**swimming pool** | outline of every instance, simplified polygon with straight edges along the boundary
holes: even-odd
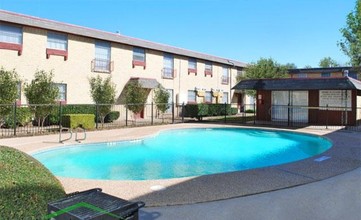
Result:
[[[154,136],[137,140],[101,143],[85,144],[63,147],[36,153],[32,155],[46,166],[56,176],[89,179],[132,180],[144,180],[187,177],[244,170],[281,164],[304,159],[322,153],[331,147],[332,143],[327,139],[317,136],[291,132],[256,129],[230,128],[194,128],[165,131],[161,132]]]

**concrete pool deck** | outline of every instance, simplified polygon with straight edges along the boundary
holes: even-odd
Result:
[[[296,162],[264,168],[187,178],[159,180],[136,181],[90,180],[58,177],[67,193],[84,190],[91,188],[102,188],[104,192],[129,200],[140,200],[145,202],[147,207],[154,207],[183,205],[216,201],[222,202],[241,197],[279,190],[324,180],[354,170],[361,167],[361,136],[359,132],[353,132],[329,130],[319,130],[307,128],[300,128],[292,131],[315,134],[331,139],[334,144],[331,149],[317,156]],[[176,124],[159,126],[130,128],[91,132],[87,132],[87,139],[82,143],[101,142],[108,142],[120,140],[138,139],[146,136],[153,135],[162,130],[201,127],[235,127],[226,125],[199,124]],[[50,149],[54,147],[79,144],[73,140],[68,141],[63,144],[58,143],[59,135],[50,135],[46,136],[40,136],[4,139],[0,139],[0,145],[10,146],[30,154],[40,150]],[[166,187],[164,190],[156,191],[151,190],[152,186]],[[319,162],[314,160],[324,156],[330,158]]]

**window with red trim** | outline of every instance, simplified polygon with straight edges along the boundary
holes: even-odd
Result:
[[[13,25],[9,25],[1,23],[0,28],[0,49],[14,50],[17,51],[19,56],[22,54],[22,44],[23,32],[22,27],[17,26]]]
[[[141,66],[145,69],[146,68],[146,64],[145,49],[136,47],[134,47],[133,50],[133,58],[132,65],[134,69],[135,67],[136,66]]]
[[[197,60],[194,58],[189,58],[188,63],[188,74],[192,73],[196,73],[194,74],[197,75]]]
[[[205,76],[210,75],[212,77],[213,76],[212,69],[212,63],[210,62],[206,62],[205,65]]]
[[[61,83],[55,83],[55,85],[58,89],[59,90],[59,94],[57,98],[57,101],[62,102],[60,103],[66,104],[67,100],[67,84]]]
[[[54,32],[48,32],[47,37],[47,43],[46,56],[48,60],[50,57],[50,55],[63,56],[66,61],[68,57],[68,37],[66,34]]]

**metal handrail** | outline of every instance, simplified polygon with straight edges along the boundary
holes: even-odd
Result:
[[[60,127],[59,132],[59,143],[63,143],[63,142],[71,139],[72,138],[72,134],[73,134],[71,129],[70,128],[66,128]],[[62,139],[62,132],[66,130],[69,131],[70,135],[68,138],[64,139]]]
[[[76,130],[75,137],[75,141],[79,142],[79,143],[84,140],[86,139],[86,130],[87,129],[83,128],[81,125],[77,127]],[[84,135],[83,138],[78,138],[78,129],[77,131],[78,128],[82,129]]]

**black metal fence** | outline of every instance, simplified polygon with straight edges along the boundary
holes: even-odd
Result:
[[[329,107],[287,106],[275,105],[265,109],[256,109],[256,104],[246,104],[240,105],[236,103],[226,104],[197,104],[201,107],[196,108],[196,113],[189,114],[189,105],[185,104],[179,105],[175,103],[169,104],[163,104],[169,107],[164,113],[159,111],[155,103],[148,103],[141,107],[142,111],[136,114],[129,110],[138,104],[120,105],[88,104],[76,105],[66,105],[62,104],[52,105],[18,105],[16,103],[8,105],[0,105],[0,137],[27,136],[42,134],[58,133],[62,128],[62,119],[65,114],[93,114],[95,117],[95,123],[94,130],[141,126],[190,122],[217,123],[276,126],[295,127],[303,127],[310,126],[315,128],[330,129],[344,129],[356,131],[361,131],[361,108]]]

